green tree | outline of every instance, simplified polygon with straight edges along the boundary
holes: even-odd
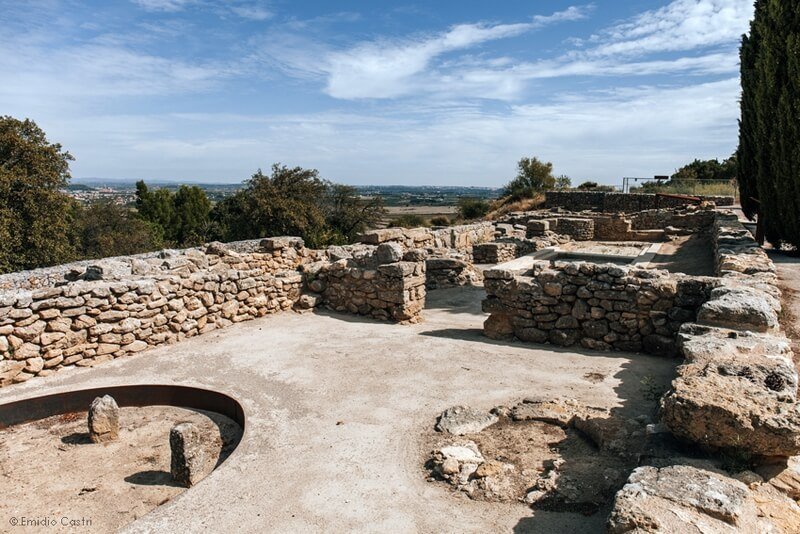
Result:
[[[80,230],[80,257],[85,258],[98,258],[136,254],[149,251],[157,250],[162,247],[160,227],[135,216],[132,211],[111,201],[97,201],[80,210],[77,219]]]
[[[8,272],[62,263],[75,258],[74,202],[60,190],[66,187],[70,179],[69,164],[74,158],[57,143],[50,143],[45,134],[31,119],[19,120],[9,116],[1,116],[0,121],[0,272]]]
[[[482,199],[471,197],[462,197],[458,199],[458,209],[460,217],[466,220],[471,220],[484,217],[490,211],[490,205],[488,201]]]
[[[736,156],[734,155],[722,162],[716,159],[708,160],[702,160],[696,159],[692,162],[678,169],[670,178],[672,180],[706,180],[729,181],[735,179],[737,170],[736,163]]]
[[[143,180],[136,183],[136,199],[135,204],[139,216],[146,221],[156,224],[161,230],[162,237],[168,240],[172,240],[171,230],[173,227],[175,219],[175,208],[173,196],[167,189],[162,188],[151,191],[147,186]]]
[[[338,184],[327,184],[327,193],[324,200],[323,207],[325,214],[325,219],[329,232],[327,239],[322,240],[326,244],[345,244],[354,241],[357,235],[374,226],[382,220],[386,212],[381,196],[375,196],[365,199],[360,197],[355,187]]]
[[[211,203],[203,190],[199,187],[182,185],[175,194],[173,199],[174,207],[174,217],[168,233],[171,238],[183,246],[198,245],[205,241],[208,230],[210,213],[212,208]]]
[[[378,196],[368,199],[360,198],[355,188],[331,183],[321,178],[317,170],[274,164],[270,175],[265,175],[260,169],[246,182],[243,189],[215,205],[211,213],[209,235],[217,239],[229,241],[283,235],[302,236],[309,247],[316,247],[351,242],[357,234],[375,226],[383,218],[385,211],[382,198]]]
[[[157,226],[161,231],[162,237],[169,243],[181,246],[191,246],[199,244],[206,240],[210,231],[210,214],[212,207],[211,203],[206,194],[200,187],[181,185],[175,194],[165,188],[150,190],[142,180],[136,184],[136,207],[140,218]]]
[[[562,174],[555,178],[554,188],[562,190],[568,189],[572,186],[572,182],[570,177]]]
[[[750,35],[743,38],[741,49],[742,96],[738,161],[740,192],[745,213],[751,217],[757,212],[765,232],[766,239],[776,246],[787,243],[800,248],[800,128],[800,3],[774,0],[756,0],[755,5],[755,16],[751,24]]]
[[[271,175],[266,175],[259,169],[245,184],[244,188],[218,204],[212,217],[215,221],[217,227],[223,229],[227,240],[235,240],[284,235],[302,236],[313,246],[325,237],[323,231],[326,227],[326,215],[321,200],[325,198],[327,191],[327,185],[319,176],[318,171],[305,169],[299,167],[291,168],[278,164],[274,164]]]
[[[542,162],[537,157],[530,158],[524,157],[518,161],[518,172],[516,177],[505,186],[505,194],[513,200],[518,200],[524,198],[532,198],[538,193],[553,188],[555,184],[555,178],[552,173],[553,169],[552,163],[548,162]]]

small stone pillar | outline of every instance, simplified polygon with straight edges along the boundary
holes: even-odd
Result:
[[[96,397],[92,402],[88,414],[88,425],[90,438],[92,442],[97,443],[112,441],[118,439],[119,427],[119,408],[114,398],[108,395],[101,397]]]
[[[171,451],[171,474],[174,481],[182,486],[189,487],[193,486],[201,479],[205,456],[201,444],[201,436],[198,428],[192,423],[184,422],[176,425],[171,429],[169,438]]]

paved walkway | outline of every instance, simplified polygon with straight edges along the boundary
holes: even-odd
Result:
[[[475,502],[425,480],[423,438],[443,409],[461,403],[487,410],[531,394],[573,397],[593,406],[617,407],[632,414],[654,407],[650,387],[666,385],[673,377],[675,361],[655,357],[614,353],[582,353],[492,341],[482,337],[481,287],[431,292],[425,322],[414,326],[392,325],[344,315],[286,313],[244,323],[174,345],[151,350],[90,369],[73,369],[0,390],[0,402],[73,389],[125,383],[176,383],[216,389],[238,398],[247,412],[248,428],[242,444],[224,464],[198,485],[128,526],[130,532],[582,532],[603,532],[604,514],[587,517],[577,514],[533,512],[524,505]],[[93,525],[92,530],[104,532],[103,525]]]

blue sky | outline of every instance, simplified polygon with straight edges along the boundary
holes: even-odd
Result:
[[[725,158],[736,149],[738,109],[738,45],[752,15],[752,0],[646,0],[438,2],[147,0],[81,2],[70,0],[0,1],[0,113],[32,118],[76,156],[72,176],[206,182],[237,182],[275,162],[317,168],[325,178],[350,184],[473,185],[500,186],[514,176],[517,159],[534,155],[553,162],[557,173],[569,174],[575,183],[590,179],[619,185],[621,177],[666,174],[694,158]]]

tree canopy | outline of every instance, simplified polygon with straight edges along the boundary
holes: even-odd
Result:
[[[517,167],[518,169],[517,176],[505,186],[505,193],[512,200],[518,200],[524,198],[531,198],[540,192],[553,188],[556,183],[556,179],[553,175],[553,164],[549,162],[543,162],[535,157],[532,158],[524,157],[518,161]]]
[[[756,0],[755,15],[750,27],[750,35],[743,37],[740,53],[742,92],[738,150],[737,154],[738,178],[742,207],[748,217],[758,216],[767,240],[777,247],[785,243],[800,247],[800,132],[800,5],[796,2],[780,2],[776,0]]]
[[[385,213],[381,196],[363,200],[352,187],[335,184],[321,178],[317,170],[274,164],[269,175],[264,174],[260,169],[244,184],[244,188],[216,205],[211,216],[211,225],[217,238],[224,240],[235,240],[284,235],[301,236],[312,247],[347,243],[367,228],[375,225]]]
[[[6,272],[40,267],[73,260],[76,256],[74,219],[75,209],[74,202],[60,190],[68,185],[70,177],[69,164],[74,158],[57,143],[49,142],[44,132],[31,119],[20,120],[4,115],[0,120],[0,272]]]
[[[717,180],[721,181],[725,180],[729,181],[735,179],[737,172],[736,156],[735,154],[721,162],[717,159],[705,160],[696,159],[692,162],[678,169],[670,178],[672,180]]]

